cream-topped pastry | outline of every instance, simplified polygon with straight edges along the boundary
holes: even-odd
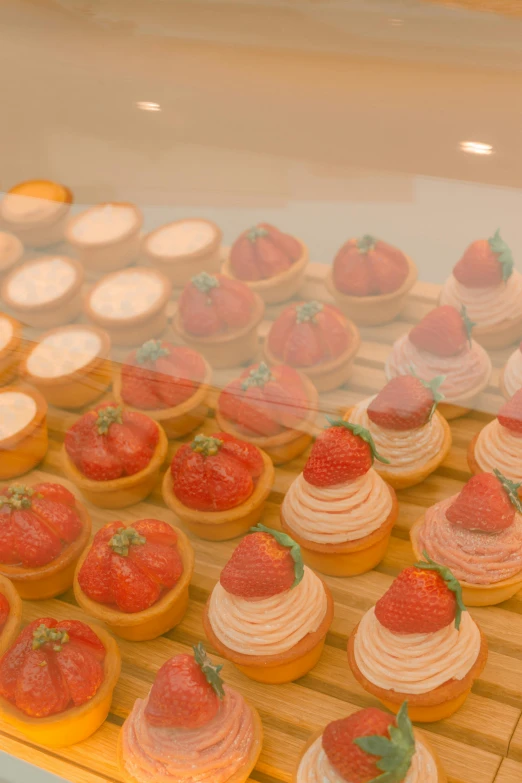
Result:
[[[7,232],[0,231],[0,275],[5,274],[21,260],[24,250],[22,243],[15,235]]]
[[[46,304],[68,293],[76,283],[77,277],[77,271],[68,258],[59,256],[50,256],[23,265],[11,275],[6,286],[6,294],[14,305],[28,306]]]
[[[18,237],[26,244],[38,247],[45,247],[58,242],[62,239],[73,197],[71,191],[63,185],[47,180],[30,180],[13,186],[0,202],[0,221],[6,230],[15,232]]]
[[[30,375],[45,379],[57,378],[78,371],[94,360],[100,353],[102,349],[102,340],[98,332],[87,326],[79,326],[71,328],[62,328],[54,331],[43,337],[40,342],[36,344],[26,359],[26,368]]]
[[[163,279],[150,270],[128,269],[114,274],[100,281],[91,292],[89,299],[90,308],[97,315],[105,319],[116,321],[122,321],[144,315],[158,306],[163,298],[165,288]]]
[[[6,440],[20,432],[32,422],[37,412],[37,406],[33,397],[21,391],[9,390],[4,391],[0,391],[0,441]]]
[[[183,220],[171,223],[158,229],[150,235],[147,241],[147,248],[149,252],[159,256],[182,256],[202,251],[216,240],[216,230],[215,225],[206,220],[192,219],[190,220]]]
[[[482,288],[470,288],[462,284],[452,275],[447,279],[442,288],[440,299],[442,305],[451,305],[458,309],[464,305],[471,320],[476,323],[478,328],[495,326],[509,319],[520,318],[520,302],[522,295],[522,275],[514,269],[509,278],[492,287]]]
[[[75,218],[68,229],[68,235],[73,241],[94,245],[113,242],[129,234],[140,223],[136,208],[129,204],[108,203],[94,206]]]
[[[0,314],[0,352],[6,348],[12,340],[14,334],[14,330],[13,323],[10,318]]]
[[[505,394],[508,398],[513,396],[522,386],[522,343],[509,357],[502,374],[502,383],[504,387]]]
[[[522,481],[522,389],[518,389],[511,398],[504,403],[499,411],[496,419],[486,425],[471,442],[468,452],[468,461],[472,472],[493,472],[496,468],[506,477],[514,481]]]
[[[26,222],[32,222],[51,219],[59,215],[63,208],[63,202],[49,198],[27,195],[15,192],[6,194],[0,204],[0,217],[6,221],[11,223]]]

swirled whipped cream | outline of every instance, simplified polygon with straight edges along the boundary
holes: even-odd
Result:
[[[319,737],[308,749],[302,758],[297,771],[297,783],[350,783],[335,770],[329,761],[322,747],[322,737]],[[415,752],[412,758],[410,768],[402,783],[437,783],[438,777],[437,767],[434,759],[424,744],[416,737]]]
[[[445,379],[439,388],[444,395],[447,402],[457,402],[468,394],[486,386],[491,374],[491,361],[485,350],[473,340],[471,345],[455,356],[447,357],[441,357],[419,349],[411,342],[407,334],[397,340],[394,344],[391,352],[386,361],[385,372],[388,380],[399,375],[411,374],[412,368],[422,380],[429,381],[439,375],[444,375]]]
[[[513,396],[522,386],[522,351],[519,347],[511,354],[505,366],[503,376],[503,380],[506,391],[509,397]]]
[[[440,298],[440,305],[453,305],[458,311],[464,304],[469,317],[479,328],[493,326],[514,318],[521,316],[522,275],[515,269],[508,279],[495,286],[483,288],[470,288],[463,285],[452,274],[443,285]]]
[[[501,425],[499,421],[495,419],[484,427],[480,432],[475,442],[474,455],[479,467],[486,472],[492,472],[496,468],[509,479],[518,482],[522,481],[522,438],[514,436],[507,428]]]
[[[305,565],[303,579],[296,587],[266,599],[245,599],[228,593],[218,582],[212,591],[209,608],[209,621],[217,638],[230,649],[246,655],[275,655],[287,652],[308,634],[317,631],[324,619],[327,611],[327,598],[322,581]]]
[[[302,473],[297,477],[290,487],[285,497],[282,509],[286,523],[296,534],[307,540],[323,544],[339,544],[363,538],[378,529],[386,520],[391,512],[393,503],[389,488],[375,470],[371,469],[365,474],[354,480],[331,487],[317,487],[308,483]]]
[[[254,718],[252,710],[240,694],[225,685],[225,696],[215,717],[203,727],[192,729],[149,726],[145,713],[147,700],[137,700],[122,729],[122,754],[126,772],[138,783],[219,783],[226,783],[247,761],[254,739]]]
[[[423,523],[417,533],[417,551],[427,551],[429,556],[437,562],[448,567],[459,581],[480,585],[488,585],[516,575],[522,570],[522,516],[516,513],[514,523],[504,530],[494,534],[478,531],[471,531],[450,522],[446,516],[446,511],[456,499],[457,494],[431,507],[426,512]]]
[[[373,466],[377,472],[384,471],[398,476],[423,466],[438,455],[444,442],[445,436],[444,424],[440,416],[436,414],[423,426],[409,430],[394,430],[381,427],[370,420],[367,413],[367,408],[375,397],[371,397],[358,403],[350,413],[349,422],[362,426],[370,432],[375,442],[378,453],[389,461],[389,465],[375,461]]]

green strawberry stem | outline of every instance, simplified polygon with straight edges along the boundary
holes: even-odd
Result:
[[[192,284],[200,291],[205,294],[207,294],[213,289],[219,287],[219,280],[214,276],[206,272],[202,272],[191,279]]]
[[[35,494],[33,489],[24,485],[13,485],[8,488],[8,496],[0,496],[0,505],[7,505],[16,510],[27,509],[31,508],[32,503],[31,499]],[[39,493],[36,497],[42,497]]]
[[[497,229],[493,237],[488,240],[491,249],[497,256],[502,268],[502,277],[503,281],[507,281],[513,272],[514,262],[512,252],[510,248],[500,236],[500,229]]]
[[[203,454],[205,456],[215,456],[223,445],[223,441],[218,438],[210,436],[206,436],[202,434],[198,434],[194,439],[191,445],[191,448],[194,452]]]
[[[273,378],[269,367],[265,362],[261,362],[257,367],[251,370],[247,378],[242,382],[241,387],[243,391],[245,391],[252,386],[263,387]]]
[[[294,572],[295,578],[293,583],[291,589],[295,588],[302,580],[304,576],[304,565],[300,546],[291,537],[284,533],[267,527],[259,523],[250,529],[250,532],[264,532],[269,534],[274,537],[277,542],[290,550],[291,557],[294,561]]]
[[[208,683],[213,689],[220,700],[224,698],[225,694],[223,686],[223,682],[220,676],[220,673],[223,667],[221,664],[217,666],[213,664],[208,656],[202,642],[195,646],[193,646],[194,656],[196,662],[201,669]]]
[[[354,743],[367,754],[380,757],[376,764],[377,768],[383,773],[368,783],[403,783],[410,768],[412,759],[415,752],[415,740],[412,724],[407,712],[407,702],[403,702],[397,716],[397,726],[390,722],[389,731],[390,739],[377,735],[363,737],[354,739]]]
[[[296,321],[298,324],[306,322],[314,322],[317,314],[323,310],[323,304],[314,300],[301,304],[296,307]]]
[[[108,406],[100,409],[98,412],[97,420],[96,424],[99,434],[107,434],[111,425],[114,423],[122,424],[122,406]]]
[[[136,352],[136,361],[140,364],[144,364],[148,362],[155,363],[158,358],[170,355],[168,349],[162,347],[161,340],[149,340],[142,345]]]
[[[140,535],[136,530],[131,527],[127,527],[116,534],[109,540],[109,546],[113,549],[115,553],[126,557],[129,553],[129,548],[134,545],[143,545],[147,543],[146,538]]]
[[[522,483],[517,483],[510,480],[502,474],[496,467],[493,472],[502,485],[510,501],[518,513],[522,514],[522,503],[521,503],[518,491],[522,484]]]
[[[437,563],[430,558],[424,549],[422,554],[424,561],[417,562],[413,565],[418,569],[432,570],[436,571],[444,580],[449,590],[455,594],[457,607],[456,605],[455,628],[459,630],[461,621],[462,613],[467,611],[463,601],[462,589],[459,582],[454,576],[450,569]]]
[[[33,632],[32,650],[36,650],[48,643],[52,643],[54,652],[58,652],[62,649],[62,645],[69,642],[69,637],[66,631],[62,631],[48,628],[45,624],[41,624]]]
[[[356,243],[358,249],[362,254],[366,254],[370,251],[374,249],[377,239],[374,237],[367,234],[357,240]]]
[[[257,240],[259,238],[268,236],[269,233],[267,229],[259,226],[255,226],[250,229],[247,233],[247,237],[251,243],[255,243]]]
[[[338,426],[343,427],[351,431],[355,435],[359,437],[369,445],[373,458],[385,464],[390,464],[390,461],[386,458],[382,457],[378,452],[375,443],[371,434],[368,430],[359,425],[349,422],[339,418],[333,418],[327,415],[326,418],[329,423],[328,427],[333,427]]]
[[[470,348],[472,344],[472,330],[476,323],[471,321],[467,313],[466,307],[463,304],[461,310],[461,315],[465,328],[468,340]]]
[[[434,402],[429,414],[428,421],[432,419],[438,404],[445,399],[445,395],[439,391],[440,386],[444,383],[446,376],[443,375],[437,376],[430,381],[426,381],[417,375],[414,365],[413,364],[409,366],[410,374],[414,377],[418,379],[423,386],[431,391]]]

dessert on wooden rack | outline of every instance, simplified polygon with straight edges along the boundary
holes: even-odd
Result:
[[[193,654],[180,654],[165,662],[158,672],[149,694],[144,699],[137,699],[121,730],[118,746],[118,761],[125,783],[170,783],[205,781],[212,783],[246,783],[259,757],[263,741],[263,728],[257,711],[246,702],[240,693],[223,683],[220,674],[222,666],[214,666],[201,643],[193,648]]]
[[[432,473],[445,459],[451,449],[452,439],[450,427],[445,419],[435,408],[445,398],[438,390],[444,380],[443,375],[428,381],[409,375],[392,378],[377,395],[364,399],[348,411],[345,417],[348,421],[369,430],[380,455],[386,458],[387,462],[375,461],[375,469],[394,489],[403,489],[420,483]]]
[[[66,747],[83,741],[96,731],[105,720],[110,708],[114,688],[119,678],[121,665],[119,649],[113,638],[100,627],[75,620],[58,620],[45,617],[28,624],[0,659],[0,717],[32,742],[51,747]]]
[[[337,419],[330,419],[330,426],[315,441],[303,472],[291,484],[280,510],[282,527],[300,546],[305,562],[313,568],[323,573],[336,576],[351,576],[369,571],[377,565],[384,557],[398,512],[397,498],[394,491],[380,476],[373,467],[381,458],[369,432],[362,427]]]
[[[374,607],[367,611],[350,636],[348,644],[348,655],[350,667],[355,677],[365,690],[380,700],[388,708],[397,714],[402,703],[407,699],[411,719],[420,722],[432,722],[447,718],[460,708],[469,694],[474,681],[479,677],[485,666],[487,658],[487,643],[485,637],[463,604],[461,586],[449,569],[436,563],[425,555],[424,560],[402,571]]]
[[[245,369],[239,377],[225,386],[218,397],[216,413],[216,418],[220,429],[259,447],[270,456],[275,465],[290,461],[302,453],[310,443],[317,430],[316,423],[318,412],[318,393],[312,382],[300,372],[285,365],[278,365],[270,369],[265,361]]]
[[[203,621],[207,637],[218,654],[232,662],[246,675],[256,681],[267,683],[282,683],[294,681],[309,672],[319,660],[334,613],[333,598],[326,584],[309,568],[303,564],[300,548],[288,535],[258,524],[238,545],[223,570],[206,604]]]
[[[404,307],[409,293],[417,278],[417,269],[413,261],[400,250],[370,235],[365,235],[359,239],[350,239],[340,248],[328,273],[326,280],[326,286],[340,308],[359,325],[376,325],[388,322],[397,317]]]
[[[201,272],[190,280],[183,289],[172,322],[173,329],[180,339],[192,348],[202,353],[214,368],[235,367],[253,360],[259,351],[258,328],[264,313],[264,304],[261,298],[241,281],[230,279],[220,274],[211,275],[206,272]]]
[[[424,734],[414,728],[408,715],[407,702],[403,702],[396,718],[380,709],[373,707],[362,709],[345,718],[335,720],[309,739],[300,757],[293,779],[293,783],[373,783],[447,783],[447,777],[437,755]]]
[[[107,273],[124,267],[135,261],[139,254],[141,242],[140,233],[143,221],[142,213],[134,204],[127,202],[109,202],[95,205],[77,215],[69,221],[65,233],[67,241],[74,248],[76,255],[87,271]]]
[[[24,252],[24,248],[22,242],[14,234],[0,230],[0,278],[10,272],[22,259]]]
[[[503,404],[498,413],[497,417],[483,427],[470,442],[468,449],[468,464],[472,473],[491,472],[497,469],[507,478],[517,482],[522,482],[522,389],[518,389],[514,396]]]
[[[0,313],[0,386],[8,384],[15,378],[22,355],[22,328],[19,322],[4,313]]]
[[[461,585],[465,603],[471,606],[484,606],[497,604],[513,596],[522,586],[522,507],[518,494],[520,484],[515,484],[495,469],[493,473],[481,473],[468,481],[459,493],[431,506],[411,529],[411,538],[414,551],[417,558],[424,551],[432,558],[450,569]]]
[[[453,272],[443,285],[440,297],[441,304],[451,305],[459,309],[464,305],[470,318],[475,324],[473,335],[475,340],[485,347],[491,349],[504,347],[520,340],[522,336],[522,275],[515,269],[511,250],[502,238],[499,230],[488,240],[477,240],[468,247],[454,268]]]
[[[38,391],[24,386],[7,386],[0,389],[0,480],[6,480],[20,476],[34,468],[46,456],[48,445],[47,420],[47,403]]]
[[[0,575],[0,656],[9,648],[17,636],[19,631],[22,617],[22,601],[19,594],[10,580]]]
[[[79,604],[87,614],[105,623],[113,633],[132,641],[141,641],[153,639],[167,632],[179,623],[186,612],[189,596],[188,591],[194,565],[194,550],[183,532],[163,521],[155,519],[143,519],[125,526],[122,522],[110,522],[96,533],[91,547],[85,551],[78,564],[74,581],[74,593]]]
[[[503,396],[508,399],[514,395],[522,386],[522,342],[509,357],[506,363],[500,372],[499,381],[499,387]]]
[[[446,397],[439,407],[439,412],[447,419],[452,419],[465,414],[475,406],[478,397],[488,384],[492,370],[491,361],[487,353],[471,336],[472,329],[474,325],[469,319],[464,306],[460,311],[449,304],[432,309],[418,324],[395,342],[386,362],[385,369],[388,381],[397,376],[414,374],[423,380],[429,382],[435,377],[444,375],[444,380],[438,389]]]
[[[290,299],[297,293],[303,282],[308,262],[308,249],[302,241],[267,223],[260,223],[242,233],[233,244],[228,255],[223,264],[222,270],[225,275],[243,281],[267,303],[278,303]]]
[[[47,180],[30,180],[17,184],[11,188],[0,202],[0,226],[6,230],[15,233],[23,243],[33,247],[46,247],[61,241],[65,230],[73,197],[71,191],[63,185]]]
[[[360,344],[360,336],[357,327],[342,314],[335,306],[314,301],[310,301],[288,305],[272,325],[264,344],[264,353],[269,365],[285,364],[301,371],[311,380],[319,391],[329,391],[343,385],[350,377],[354,359]]]
[[[257,447],[226,433],[217,433],[209,437],[199,433],[190,444],[183,444],[174,456],[163,482],[163,497],[166,504],[183,523],[195,534],[209,540],[224,540],[233,538],[245,532],[260,519],[274,480],[274,469],[271,459]]]
[[[204,271],[211,273],[219,272],[222,252],[221,248],[222,232],[214,222],[200,218],[189,218],[171,222],[152,231],[144,238],[142,247],[144,256],[149,263],[169,278],[175,288],[181,288],[194,276]]]
[[[137,503],[150,493],[158,480],[161,468],[166,458],[168,442],[165,434],[159,423],[142,413],[127,410],[109,402],[99,405],[93,410],[86,413],[66,432],[63,450],[63,466],[66,474],[88,501],[101,508],[122,508]]]

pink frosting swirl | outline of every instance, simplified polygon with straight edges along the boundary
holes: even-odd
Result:
[[[495,419],[484,427],[478,435],[474,449],[474,456],[480,468],[486,472],[492,472],[496,468],[510,480],[522,482],[522,438],[514,436],[507,428],[501,425],[499,421]]]
[[[471,531],[451,523],[446,516],[446,510],[455,501],[457,494],[431,507],[426,512],[423,523],[417,532],[417,549],[421,551],[426,550],[429,556],[437,562],[448,567],[459,581],[480,585],[489,585],[514,576],[522,571],[522,516],[516,514],[514,523],[506,529],[494,534],[477,531]]]
[[[510,397],[514,395],[522,386],[522,351],[518,347],[510,356],[505,366],[503,377],[505,387],[507,392]]]
[[[301,473],[294,481],[287,492],[283,504],[283,514],[288,526],[297,534],[307,540],[323,544],[338,544],[363,538],[381,527],[391,512],[393,502],[388,486],[372,468],[366,474],[352,481],[331,487],[322,488],[309,484]]]
[[[409,375],[413,366],[417,375],[422,379],[428,381],[439,375],[444,375],[445,379],[440,388],[445,397],[447,402],[458,403],[468,395],[485,387],[489,380],[492,368],[490,358],[484,349],[474,341],[458,354],[450,357],[440,357],[428,352],[417,349],[406,334],[396,341],[386,362],[385,371],[388,380],[399,375]]]
[[[254,739],[254,716],[252,710],[240,694],[225,685],[225,696],[215,717],[204,726],[196,729],[150,727],[146,719],[145,710],[148,700],[137,700],[122,729],[123,755],[126,772],[139,783],[222,783],[226,783],[247,761]]]
[[[522,315],[520,304],[522,293],[522,275],[515,269],[507,280],[497,285],[483,288],[470,288],[463,285],[452,274],[443,285],[440,298],[440,305],[453,305],[458,311],[464,305],[470,318],[479,328],[493,326]]]

